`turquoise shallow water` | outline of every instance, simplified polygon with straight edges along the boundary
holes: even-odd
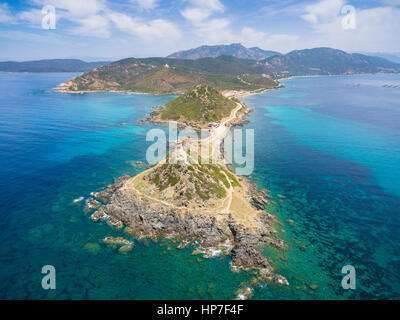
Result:
[[[139,123],[157,105],[161,105],[174,97],[104,93],[74,95],[55,93],[47,90],[74,75],[70,74],[0,74],[0,192],[2,199],[0,226],[0,299],[232,299],[241,283],[248,283],[251,275],[229,272],[229,256],[203,260],[191,255],[191,247],[181,251],[170,241],[136,241],[133,251],[123,254],[101,242],[105,236],[123,234],[105,225],[92,223],[84,211],[84,202],[73,204],[73,200],[81,196],[86,198],[93,190],[99,190],[123,174],[137,174],[141,169],[131,165],[132,160],[144,161],[146,148],[145,134],[153,126]],[[381,87],[386,83],[399,83],[400,76],[379,75],[373,76],[299,78],[286,81],[286,89],[244,99],[248,105],[255,108],[246,127],[255,129],[255,171],[250,179],[271,190],[277,204],[269,208],[283,223],[281,236],[288,241],[288,252],[265,249],[265,253],[273,257],[276,270],[290,280],[290,288],[267,285],[254,288],[254,299],[400,298],[399,226],[399,162],[400,129],[399,90]],[[57,290],[47,292],[41,288],[41,267],[47,264],[55,265],[57,272]],[[357,290],[349,292],[341,288],[341,267],[346,264],[355,265],[357,272]],[[97,243],[97,249],[84,248],[89,243]],[[311,284],[318,284],[318,290],[308,289]],[[284,194],[286,199],[280,199],[277,194]],[[284,222],[293,218],[293,225]]]
[[[125,95],[109,93],[74,95],[56,93],[46,90],[73,76],[72,74],[0,74],[0,188],[3,202],[0,213],[1,239],[0,258],[0,298],[5,299],[204,299],[220,298],[232,299],[240,283],[248,279],[248,275],[229,273],[229,261],[226,257],[206,260],[191,256],[190,248],[181,251],[174,248],[178,245],[165,241],[155,244],[150,241],[135,242],[134,250],[125,254],[118,253],[117,249],[108,247],[101,240],[108,235],[127,236],[103,224],[94,224],[84,212],[84,201],[73,205],[73,200],[82,196],[87,198],[92,191],[101,190],[116,177],[126,174],[135,175],[143,169],[131,165],[132,160],[144,161],[148,142],[144,141],[146,133],[152,126],[139,123],[155,106],[163,104],[174,96]],[[53,291],[46,291],[41,288],[41,267],[48,264],[56,267],[57,289]],[[84,248],[88,243],[98,244],[98,251]]]
[[[286,222],[283,227],[287,233],[282,235],[290,244],[289,251],[285,255],[287,262],[276,260],[279,264],[279,270],[288,277],[293,286],[300,289],[312,283],[319,285],[316,291],[305,290],[303,294],[298,291],[294,293],[294,297],[337,298],[400,298],[400,261],[399,257],[400,171],[400,90],[382,88],[384,84],[400,84],[400,75],[378,75],[373,76],[355,76],[298,78],[285,81],[286,89],[246,98],[246,103],[254,109],[249,126],[255,129],[256,141],[256,160],[253,180],[272,190],[274,194],[281,193],[287,197],[271,210],[276,213],[282,222],[288,219],[294,219],[293,227]],[[341,268],[347,264],[354,265],[357,273],[357,290],[345,292],[341,287]]]

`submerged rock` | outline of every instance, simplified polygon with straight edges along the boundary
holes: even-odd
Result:
[[[132,250],[134,246],[132,245],[125,245],[118,249],[119,252],[122,253],[128,252]]]
[[[127,252],[131,251],[134,247],[134,242],[132,241],[130,241],[122,237],[113,237],[109,236],[103,239],[104,244],[105,243],[115,245],[123,245],[117,250],[121,253]]]
[[[181,250],[185,248],[190,242],[190,241],[183,240],[177,247],[177,249]]]
[[[114,238],[116,237],[114,237],[109,236],[105,238],[102,240],[106,243],[111,244],[131,245],[134,246],[134,242],[132,241],[130,241],[124,238],[120,237]]]
[[[84,246],[84,250],[85,249],[90,252],[92,253],[96,253],[97,254],[100,250],[100,245],[97,243],[88,243]]]

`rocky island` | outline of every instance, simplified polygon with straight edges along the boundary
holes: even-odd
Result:
[[[193,254],[202,254],[206,257],[222,254],[231,255],[233,269],[254,270],[258,273],[258,280],[267,280],[282,284],[289,284],[285,278],[274,273],[269,260],[261,254],[257,248],[262,244],[275,247],[284,250],[284,242],[277,236],[273,226],[278,220],[265,210],[268,203],[268,191],[258,191],[256,186],[229,170],[225,164],[221,148],[222,141],[229,131],[230,126],[236,123],[247,111],[245,106],[235,98],[227,98],[210,86],[201,84],[164,106],[156,116],[164,120],[182,120],[200,128],[210,121],[214,121],[218,124],[211,129],[208,137],[201,139],[188,139],[173,146],[165,159],[134,177],[126,176],[117,179],[103,191],[92,193],[92,196],[103,203],[91,216],[92,221],[104,220],[118,228],[125,227],[124,231],[137,239],[148,238],[156,239],[160,237],[179,237],[183,240],[177,247],[181,249],[194,240],[199,244]],[[193,146],[200,143],[207,146],[210,150],[208,157],[191,151]]]

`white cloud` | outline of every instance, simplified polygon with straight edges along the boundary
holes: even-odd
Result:
[[[248,47],[253,46],[285,52],[289,50],[321,46],[335,47],[348,51],[383,51],[400,52],[400,44],[397,37],[400,32],[400,9],[395,5],[400,5],[400,0],[377,0],[379,7],[373,8],[356,8],[357,29],[343,30],[341,8],[347,4],[357,4],[357,1],[343,0],[307,0],[301,3],[291,0],[280,2],[267,1],[265,7],[256,13],[249,11],[245,17],[237,15],[234,10],[228,12],[221,0],[178,0],[179,5],[184,4],[178,11],[181,16],[178,22],[168,20],[157,11],[155,17],[150,17],[150,12],[141,12],[157,8],[166,12],[168,8],[158,8],[161,0],[127,0],[131,4],[118,7],[109,0],[29,0],[35,8],[12,15],[7,4],[0,4],[0,23],[28,23],[40,29],[42,16],[41,10],[44,5],[52,5],[56,8],[57,20],[57,34],[67,33],[108,38],[114,32],[127,34],[126,41],[130,42],[134,39],[149,52],[157,43],[157,49],[179,46],[173,41],[184,37],[186,45],[217,44],[239,42]],[[288,25],[279,25],[280,18],[289,20]],[[178,28],[181,23],[185,26],[185,30]],[[266,15],[278,20],[266,19]],[[233,2],[225,1],[227,7]],[[281,30],[277,35],[272,30]],[[173,10],[177,5],[170,5]],[[130,8],[126,12],[122,9]],[[136,11],[137,15],[130,13]],[[167,12],[172,15],[174,11]]]
[[[19,13],[18,18],[25,22],[40,26],[41,21],[43,16],[41,10],[43,6],[50,5],[56,7],[56,20],[66,20],[72,22],[76,25],[68,29],[67,32],[79,35],[101,37],[110,37],[109,20],[105,17],[105,13],[108,9],[106,5],[106,0],[55,0],[33,0],[32,2],[38,6],[38,9],[33,9]]]
[[[299,46],[301,46],[301,42],[299,36],[295,35],[283,34],[272,34],[266,38],[260,45],[262,48],[266,48],[272,50],[276,50],[281,52],[284,53],[288,51],[299,49]]]
[[[40,28],[43,15],[40,9],[32,9],[30,10],[21,12],[17,15],[18,19],[33,25],[39,26]]]
[[[107,9],[106,2],[105,0],[44,0],[33,0],[39,6],[51,5],[55,7],[58,13],[62,13],[63,17],[74,19],[84,18],[89,16],[93,16]]]
[[[268,33],[262,31],[258,31],[253,29],[249,27],[243,27],[241,31],[241,37],[244,41],[242,42],[244,43],[248,46],[259,46],[268,37]]]
[[[231,42],[234,37],[229,28],[230,21],[227,19],[220,18],[222,19],[212,19],[208,20],[204,23],[198,24],[193,31],[196,35],[208,44],[218,44]]]
[[[163,19],[146,20],[132,17],[124,13],[120,13],[112,10],[108,7],[105,0],[40,0],[32,0],[37,6],[53,5],[56,9],[57,20],[66,20],[75,24],[73,27],[69,27],[68,32],[73,34],[106,38],[110,37],[112,24],[121,31],[149,40],[153,38],[171,40],[176,39],[180,37],[180,31],[173,23]],[[29,23],[40,24],[42,17],[41,8],[19,13],[19,19]],[[130,0],[135,3],[142,9],[154,9],[157,5],[159,0]]]
[[[80,20],[79,21],[79,26],[72,28],[71,32],[77,35],[81,35],[99,37],[103,37],[108,38],[111,33],[109,29],[109,20],[101,15],[93,15]]]
[[[156,8],[158,5],[158,0],[129,0],[132,2],[138,5],[140,9],[148,10]]]
[[[225,43],[233,37],[228,27],[230,24],[230,20],[226,18],[212,18],[213,15],[224,12],[224,7],[219,0],[188,0],[189,5],[183,10],[180,13],[193,27],[191,31],[193,34],[207,42],[209,44],[219,43],[221,42]]]
[[[149,21],[144,21],[137,19],[132,18],[132,17],[125,14],[117,13],[110,13],[109,16],[110,20],[114,23],[116,27],[122,31],[126,32],[130,34],[138,36],[145,39],[151,40],[152,38],[156,38],[166,40],[172,40],[180,38],[180,30],[172,23],[168,21],[161,19],[157,19]]]
[[[222,3],[218,0],[189,0],[189,1],[193,6],[211,10],[211,11],[218,12],[224,11],[224,7]]]
[[[227,17],[213,17],[220,13],[224,12],[224,7],[219,1],[215,0],[204,1],[200,0],[190,0],[188,7],[181,11],[181,15],[193,26],[190,32],[207,44],[211,45],[216,44],[241,43],[248,47],[257,46],[270,49],[281,50],[289,47],[294,49],[299,37],[293,35],[281,34],[274,35],[264,31],[256,30],[247,26],[243,26],[239,31],[234,31],[231,20]]]
[[[17,23],[16,22],[16,20],[11,13],[9,9],[7,4],[1,4],[0,2],[0,23],[9,24]]]
[[[338,16],[341,9],[344,5],[344,0],[323,0],[319,2],[311,5],[306,6],[306,14],[300,16],[305,20],[313,24],[321,23],[321,21],[325,21],[333,19]]]
[[[309,47],[318,46],[329,46],[338,48],[349,51],[368,51],[375,52],[384,51],[395,52],[400,50],[400,43],[399,39],[400,29],[400,10],[395,7],[380,7],[365,9],[356,8],[356,29],[343,29],[342,24],[343,15],[340,12],[342,7],[347,4],[344,0],[323,0],[316,4],[306,8],[306,11],[302,18],[311,23],[314,30],[313,34],[306,40],[303,43]]]
[[[298,44],[299,37],[295,35],[283,34],[273,34],[265,32],[259,31],[253,29],[248,27],[243,27],[237,40],[246,46],[251,47],[256,46],[265,49],[275,50],[283,52],[290,50],[296,49]]]
[[[200,8],[186,8],[185,10],[181,11],[182,16],[189,21],[194,24],[199,24],[210,16],[212,12],[211,11]]]
[[[219,0],[189,0],[190,5],[188,7],[181,11],[181,15],[186,19],[193,24],[199,24],[203,22],[212,15],[216,13],[224,11],[224,7]]]

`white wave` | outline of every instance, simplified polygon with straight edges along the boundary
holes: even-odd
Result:
[[[75,199],[74,198],[73,203],[77,203],[82,201],[83,199],[84,201],[84,197],[80,197]]]

